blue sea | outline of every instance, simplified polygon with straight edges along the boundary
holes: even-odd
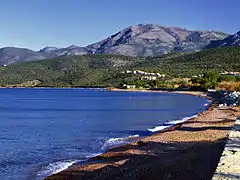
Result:
[[[42,179],[47,176],[60,171],[76,163],[78,163],[105,151],[112,146],[125,143],[152,134],[169,126],[172,124],[183,121],[191,117],[204,110],[209,103],[206,99],[189,95],[161,93],[135,92],[111,92],[104,89],[62,89],[41,88],[37,89],[0,89],[0,180],[29,180]]]

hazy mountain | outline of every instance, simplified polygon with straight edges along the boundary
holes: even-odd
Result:
[[[17,62],[28,61],[39,60],[47,58],[48,56],[44,54],[36,52],[32,50],[24,48],[6,47],[0,49],[0,64],[2,65],[6,65],[11,64]]]
[[[34,51],[29,49],[23,48],[8,47],[2,48],[0,50],[0,65],[9,65],[9,64],[21,62],[26,61],[33,61],[61,56],[84,55],[82,54],[92,54],[92,51],[88,50],[87,48],[76,46],[70,46],[66,48],[63,48],[49,47],[48,46],[38,51]]]
[[[240,46],[240,30],[239,32],[235,33],[237,34],[231,35],[222,40],[213,41],[208,45],[205,47],[207,49],[220,47],[235,46]]]
[[[51,56],[57,57],[60,56],[70,56],[77,55],[92,54],[92,51],[84,47],[77,46],[75,45],[71,45],[71,46],[64,48],[48,47],[48,46],[44,48],[37,52],[44,53],[46,53],[50,55]]]
[[[70,46],[65,48],[59,49],[55,51],[54,52],[56,56],[68,56],[77,55],[92,54],[92,51],[84,47],[74,46],[76,45],[72,45]]]
[[[87,54],[111,54],[133,56],[156,56],[166,54],[172,52],[193,52],[202,50],[209,43],[214,40],[221,40],[227,37],[228,35],[224,33],[220,32],[210,31],[194,31],[180,28],[176,27],[169,27],[150,24],[138,24],[140,25],[131,26],[118,32],[115,34],[99,42],[90,45],[86,47],[81,47],[73,45],[65,48],[61,48],[51,47],[48,46],[38,51],[33,51],[28,49],[20,48],[4,48],[0,49],[0,65],[13,63],[25,61],[31,61],[62,56],[82,55]]]
[[[47,53],[50,53],[58,50],[60,48],[47,46],[42,49],[37,52]]]

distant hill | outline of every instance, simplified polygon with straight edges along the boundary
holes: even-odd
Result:
[[[45,47],[37,52],[44,53],[51,53],[60,49],[56,47],[45,46],[47,47]]]
[[[29,61],[45,59],[46,58],[50,57],[52,56],[44,53],[39,53],[29,49],[23,48],[5,47],[7,48],[1,48],[0,51],[0,65],[5,65],[11,64],[17,62]]]
[[[51,58],[62,56],[68,56],[90,54],[106,54],[123,55],[137,57],[152,57],[174,52],[194,52],[202,50],[207,44],[214,40],[222,40],[229,35],[221,32],[211,31],[196,31],[175,27],[169,27],[151,24],[140,24],[138,25],[134,25],[122,30],[111,36],[99,42],[90,45],[86,47],[81,47],[73,45],[65,48],[61,48],[51,47],[48,46],[38,51],[33,51],[29,49],[17,48],[12,47],[0,49],[0,65],[16,63],[24,61],[33,61],[42,59]]]
[[[213,41],[208,45],[204,48],[207,49],[221,47],[237,46],[240,46],[240,30],[239,32],[235,33],[237,34],[231,35],[222,40],[219,40]]]
[[[92,54],[92,51],[84,47],[74,46],[76,45],[71,45],[71,46],[64,48],[48,47],[46,47],[42,49],[39,51],[37,52],[43,52],[49,54],[49,55],[54,57],[63,56],[70,56],[77,55]]]
[[[74,56],[68,57],[64,56],[52,59],[35,61],[33,62],[25,62],[4,67],[0,67],[0,85],[19,84],[30,81],[37,80],[41,82],[39,86],[67,87],[70,86],[115,86],[124,81],[128,81],[129,82],[134,81],[134,77],[131,75],[122,74],[121,72],[127,70],[141,70],[149,72],[157,72],[166,74],[169,77],[188,77],[210,71],[216,71],[220,72],[227,71],[239,71],[240,67],[240,47],[224,47],[208,50],[206,50],[194,53],[173,53],[157,57],[149,58],[141,58],[113,55],[90,55]]]

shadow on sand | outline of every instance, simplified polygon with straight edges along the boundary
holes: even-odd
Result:
[[[224,138],[213,142],[179,142],[165,143],[148,141],[148,142],[139,141],[134,144],[129,144],[112,148],[102,155],[95,157],[91,159],[83,165],[76,165],[71,168],[46,178],[48,180],[85,180],[89,179],[100,180],[165,180],[210,180],[215,172],[217,166],[221,155],[228,138]],[[175,130],[182,131],[186,131],[197,132],[207,130],[218,130],[222,131],[231,130],[232,126],[226,126],[222,127],[217,123],[227,123],[235,121],[230,119],[217,119],[214,126],[211,121],[209,122],[205,121],[201,122],[209,125],[204,126],[204,124],[200,127],[195,127],[177,126]],[[228,145],[239,149],[239,141],[228,144]],[[234,174],[226,174],[225,177],[230,177],[235,176]],[[192,123],[187,121],[184,125]],[[192,122],[195,123],[201,123],[200,121]]]
[[[206,180],[211,179],[214,173],[225,144],[227,139],[221,139],[211,143],[206,142],[196,143],[191,142],[187,143],[174,143],[138,142],[138,145],[126,145],[119,147],[113,148],[108,151],[108,156],[99,156],[91,159],[87,164],[106,164],[106,166],[98,168],[92,171],[87,169],[87,171],[76,168],[69,169],[46,179],[51,180],[63,180],[67,179],[76,180],[88,179],[101,180],[111,180],[115,179],[128,180],[157,180],[161,179],[172,180]],[[141,154],[131,154],[127,151],[141,151]],[[123,161],[123,164],[118,164],[119,161]]]

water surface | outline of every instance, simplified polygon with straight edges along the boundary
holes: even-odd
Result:
[[[185,117],[194,115],[206,108],[204,104],[208,101],[198,97],[187,95],[161,93],[121,92],[111,92],[100,89],[44,89],[0,89],[0,180],[16,180],[41,179],[46,176],[65,168],[75,162],[87,159],[97,153],[103,152],[110,146],[115,144],[127,142],[129,136],[144,136],[151,132],[146,130],[163,124],[166,121],[181,119]]]

